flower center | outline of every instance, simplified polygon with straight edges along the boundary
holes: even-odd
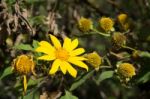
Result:
[[[66,61],[69,57],[69,52],[68,52],[64,49],[63,48],[59,48],[58,50],[57,48],[55,55],[56,53],[56,58],[60,59],[61,60],[65,60]]]

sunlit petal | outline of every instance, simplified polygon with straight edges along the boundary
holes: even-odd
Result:
[[[41,41],[40,43],[39,41],[39,45],[42,47],[47,47],[45,48],[49,49],[53,50],[54,48],[49,42],[45,41]]]
[[[51,55],[54,53],[55,49],[53,48],[48,48],[44,46],[41,46],[39,47],[34,51],[39,52],[40,52]]]
[[[23,81],[24,91],[24,95],[26,93],[27,87],[27,79],[25,74],[23,77]]]
[[[61,43],[60,42],[55,36],[51,35],[50,36],[51,40],[53,44],[55,47],[56,48],[61,48]]]
[[[62,63],[61,61],[60,68],[64,75],[65,73],[66,75],[67,68],[65,64],[65,61],[63,61]]]
[[[75,70],[69,63],[65,61],[64,64],[66,66],[69,73],[69,74],[75,78],[76,78],[77,74],[76,68]]]
[[[40,60],[48,60],[46,61],[54,60],[56,57],[53,55],[44,55],[40,57],[37,58]]]
[[[32,62],[31,71],[34,76],[36,76],[35,69],[35,65],[34,61],[30,61]]]
[[[72,56],[76,56],[81,54],[85,52],[86,51],[82,48],[78,48],[76,49],[72,51],[71,51],[70,55]]]
[[[79,61],[84,60],[88,60],[86,58],[79,56],[72,56],[74,57],[69,57],[69,60],[81,60]]]
[[[73,64],[78,66],[82,68],[85,68],[88,72],[88,66],[83,62],[75,59],[71,59],[71,57],[68,61]]]
[[[51,68],[49,72],[49,74],[55,74],[57,71],[61,63],[62,62],[58,59],[56,59],[53,63]]]
[[[72,41],[71,44],[71,50],[74,50],[78,45],[78,39],[76,39]]]
[[[63,47],[64,49],[70,52],[71,50],[71,45],[72,47],[71,42],[71,38],[70,40],[67,36],[64,40]]]

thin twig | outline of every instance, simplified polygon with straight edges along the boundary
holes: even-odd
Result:
[[[120,59],[124,58],[123,57],[111,51],[110,50],[110,54],[115,56]]]
[[[131,51],[135,51],[137,50],[128,46],[122,46],[123,48],[133,50]]]
[[[33,36],[33,33],[34,35],[33,30],[31,26],[24,16],[23,17],[20,11],[19,4],[19,2],[20,1],[16,0],[15,7],[15,11],[16,15],[22,19],[30,29],[32,33]]]

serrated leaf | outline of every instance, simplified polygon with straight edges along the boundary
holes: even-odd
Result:
[[[0,79],[2,79],[8,75],[12,74],[13,72],[12,71],[12,67],[10,66],[6,68],[0,77]]]
[[[68,91],[65,91],[65,95],[63,97],[62,95],[60,99],[78,99],[78,97],[77,97],[73,95],[71,95],[73,94]]]
[[[31,45],[27,44],[21,44],[23,43],[20,44],[15,46],[14,48],[20,50],[25,50],[30,51],[28,50],[32,51],[33,49]]]
[[[94,71],[93,69],[92,71],[91,71],[82,77],[77,81],[72,84],[70,89],[68,90],[72,91],[79,87],[81,85],[89,78],[93,75]]]
[[[96,81],[96,83],[98,86],[101,82],[102,81],[104,80],[112,77],[114,73],[114,71],[105,71],[101,73]]]

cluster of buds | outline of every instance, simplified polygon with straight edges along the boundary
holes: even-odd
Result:
[[[99,28],[100,30],[101,28],[102,32],[106,33],[110,33],[116,30],[114,28],[115,23],[113,19],[109,17],[102,17],[98,20]],[[87,18],[81,17],[78,22],[78,26],[81,31],[84,32],[94,31],[98,29],[95,29],[93,25],[93,21],[92,20]],[[117,17],[117,22],[120,24],[121,28],[124,28],[122,29],[126,31],[129,30],[129,26],[130,26],[129,20],[127,14],[119,14]]]
[[[114,27],[114,22],[111,18],[107,17],[103,17],[99,19],[99,23],[100,29],[101,29],[106,33],[111,33],[109,32],[114,30],[113,25]],[[78,26],[81,31],[85,32],[89,32],[91,30],[95,31],[93,30],[95,30],[93,24],[92,20],[87,18],[81,17],[81,18],[78,22]]]
[[[115,23],[113,19],[109,17],[101,17],[98,22],[99,30],[95,29],[93,25],[93,23],[90,19],[84,18],[83,17],[79,20],[78,25],[80,30],[84,32],[88,32],[93,31],[103,35],[106,36],[105,34],[109,35],[110,37],[111,35],[112,44],[115,49],[126,48],[130,48],[126,46],[127,38],[125,35],[125,33],[117,32],[114,27]],[[123,64],[119,64],[117,70],[116,69],[118,76],[119,74],[119,78],[123,81],[128,82],[136,73],[135,74],[135,69],[133,65],[129,63],[121,63]],[[84,55],[87,60],[86,59],[87,63],[88,63],[95,68],[99,68],[102,62],[102,58],[95,52],[91,53],[89,53]],[[127,14],[119,14],[116,19],[119,24],[124,31],[127,32],[128,29],[129,31],[129,24],[130,26]],[[137,56],[137,53],[134,53],[134,56]],[[131,47],[130,49],[132,49]]]

